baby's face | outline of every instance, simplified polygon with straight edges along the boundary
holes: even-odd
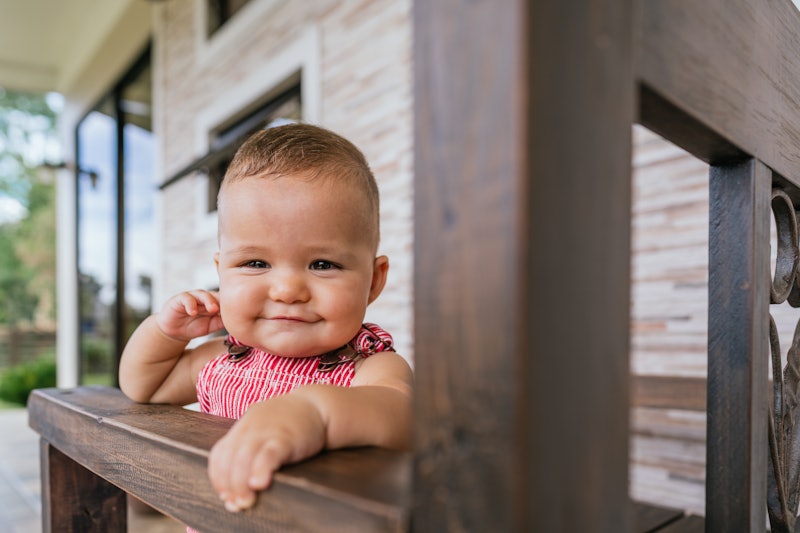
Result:
[[[219,274],[221,315],[227,331],[243,343],[282,356],[308,356],[321,354],[344,345],[354,336],[363,321],[367,305],[379,295],[389,266],[385,257],[376,258],[366,215],[366,199],[352,193],[351,186],[326,180],[308,181],[302,178],[268,178],[254,177],[228,184],[221,195],[219,211],[219,254],[215,257]]]

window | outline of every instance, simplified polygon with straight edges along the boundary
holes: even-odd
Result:
[[[123,346],[134,329],[151,312],[150,287],[154,265],[152,260],[155,231],[153,206],[156,193],[154,159],[155,142],[151,122],[151,69],[149,49],[114,89],[107,94],[78,124],[76,132],[76,160],[80,169],[77,182],[77,230],[79,298],[80,382],[116,383],[117,365]]]
[[[211,133],[210,138],[211,153],[220,152],[220,158],[208,167],[209,186],[208,207],[209,212],[216,210],[216,201],[223,176],[237,148],[253,133],[270,125],[286,121],[300,121],[302,117],[302,110],[300,96],[300,85],[298,84],[266,103],[244,118]]]
[[[302,117],[301,84],[298,82],[278,95],[268,99],[264,104],[256,105],[253,110],[240,113],[240,118],[234,118],[209,132],[209,149],[208,153],[190,164],[165,181],[161,186],[162,189],[187,175],[199,171],[205,173],[208,178],[208,191],[206,203],[207,212],[216,211],[216,199],[223,176],[235,152],[248,137],[258,130],[283,121],[300,121]]]
[[[251,0],[207,0],[206,36],[211,36],[239,11],[239,10]]]

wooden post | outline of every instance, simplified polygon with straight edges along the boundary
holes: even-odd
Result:
[[[635,107],[632,59],[632,2],[613,0],[476,2],[463,0],[419,0],[414,7],[415,59],[415,329],[417,389],[414,528],[420,531],[628,531],[629,286],[631,126]]]
[[[747,532],[763,531],[766,517],[767,421],[768,414],[769,300],[770,289],[769,254],[771,171],[759,161],[751,159],[744,163],[711,167],[710,182],[708,392],[706,506],[706,531]]]
[[[79,464],[41,438],[40,452],[41,456],[42,524],[44,533],[83,533],[88,532],[123,533],[127,531],[127,518],[126,493]]]

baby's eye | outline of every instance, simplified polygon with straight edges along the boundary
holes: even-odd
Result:
[[[251,260],[244,263],[243,266],[248,267],[246,268],[261,269],[267,268],[270,266],[266,262],[258,260]]]
[[[311,263],[309,267],[312,270],[326,270],[335,269],[340,267],[334,263],[324,260],[316,260]]]

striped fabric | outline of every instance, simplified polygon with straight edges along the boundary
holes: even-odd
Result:
[[[251,404],[289,392],[300,386],[310,384],[325,384],[348,387],[353,379],[356,359],[382,351],[393,351],[393,342],[390,334],[375,324],[363,324],[361,329],[348,344],[358,356],[344,359],[331,370],[321,371],[320,360],[326,355],[300,358],[281,357],[253,348],[244,356],[237,358],[225,353],[209,361],[200,372],[196,385],[201,412],[237,419],[240,418]],[[240,346],[233,338],[229,337],[232,344]]]

